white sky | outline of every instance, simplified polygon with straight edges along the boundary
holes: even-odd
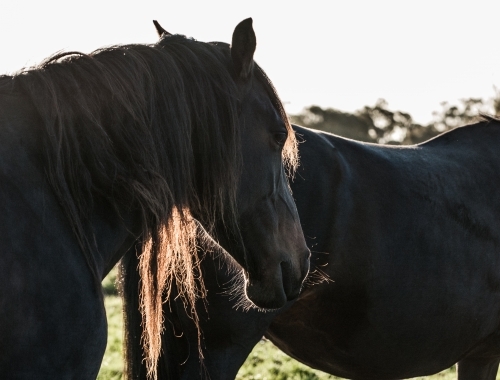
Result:
[[[393,1],[388,0],[298,1],[249,0],[242,2],[234,0],[86,0],[77,2],[69,0],[2,0],[0,4],[0,73],[8,73],[37,62],[58,50],[75,50],[87,52],[106,45],[122,43],[151,43],[157,40],[152,20],[157,19],[168,32],[185,34],[202,41],[230,41],[233,30],[237,23],[248,16],[253,18],[258,43],[255,58],[274,83],[289,113],[295,113],[312,104],[351,111],[373,104],[379,98],[387,99],[390,109],[409,112],[418,123],[430,122],[432,111],[438,110],[441,101],[456,102],[459,98],[476,97],[488,98],[494,95],[493,85],[500,87],[500,2],[492,0],[456,1],[447,0]]]

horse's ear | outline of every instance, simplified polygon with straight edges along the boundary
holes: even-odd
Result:
[[[156,21],[158,20],[153,20],[153,22],[155,26],[159,37],[168,36],[172,34],[168,32]]]
[[[256,37],[252,25],[252,18],[247,18],[239,23],[236,27],[233,33],[231,47],[231,55],[236,74],[238,78],[244,79],[248,78],[252,71],[254,63],[253,58],[256,46]]]

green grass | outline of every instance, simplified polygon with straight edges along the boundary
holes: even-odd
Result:
[[[114,296],[106,296],[105,301],[108,323],[108,340],[105,354],[97,380],[118,380],[122,378],[123,369],[122,350],[122,321],[121,305],[122,303],[120,297],[112,295]]]
[[[122,378],[123,370],[122,347],[122,331],[123,327],[122,310],[122,303],[121,299],[117,294],[115,284],[117,272],[115,267],[103,281],[103,291],[105,295],[105,306],[107,315],[108,327],[108,338],[105,355],[97,379],[100,380],[118,380]]]
[[[340,379],[338,378],[312,369],[296,361],[280,351],[270,342],[266,340],[261,340],[254,348],[236,377],[237,380],[311,380]]]
[[[300,363],[283,353],[270,342],[262,339],[254,348],[236,377],[237,380],[312,380],[343,379],[310,368]],[[422,380],[456,380],[456,373],[454,368],[452,368],[432,376],[414,378]]]
[[[238,373],[236,380],[314,380],[341,379],[310,368],[285,355],[270,342],[262,339],[255,347]],[[118,380],[122,378],[123,367],[121,350],[122,346],[122,326],[121,301],[113,287],[117,271],[113,270],[103,283],[106,296],[105,300],[108,322],[108,341],[102,365],[97,380]],[[420,380],[456,380],[456,375],[454,367],[432,376],[414,378]],[[497,375],[497,380],[500,380],[500,376]]]

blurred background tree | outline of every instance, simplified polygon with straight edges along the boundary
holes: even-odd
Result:
[[[500,91],[494,87],[495,95],[488,99],[472,98],[462,99],[456,104],[451,104],[447,102],[441,102],[441,110],[433,112],[433,121],[426,125],[422,125],[414,122],[410,114],[405,112],[390,110],[386,101],[382,99],[377,100],[374,106],[366,106],[352,113],[345,112],[330,108],[322,108],[315,105],[305,108],[301,113],[289,116],[293,123],[307,127],[321,130],[356,140],[375,143],[396,144],[416,144],[427,140],[441,133],[457,127],[478,121],[481,114],[500,115]]]

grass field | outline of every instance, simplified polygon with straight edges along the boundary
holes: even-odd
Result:
[[[341,379],[312,369],[300,363],[289,357],[276,348],[271,342],[263,340],[256,345],[237,375],[237,380],[314,380]],[[108,320],[108,342],[104,359],[97,380],[118,380],[122,378],[123,367],[121,350],[122,336],[121,299],[115,293],[113,287],[115,272],[113,271],[103,283],[104,288],[107,295],[105,301]],[[415,378],[423,380],[453,380],[457,377],[453,368],[432,376]]]

